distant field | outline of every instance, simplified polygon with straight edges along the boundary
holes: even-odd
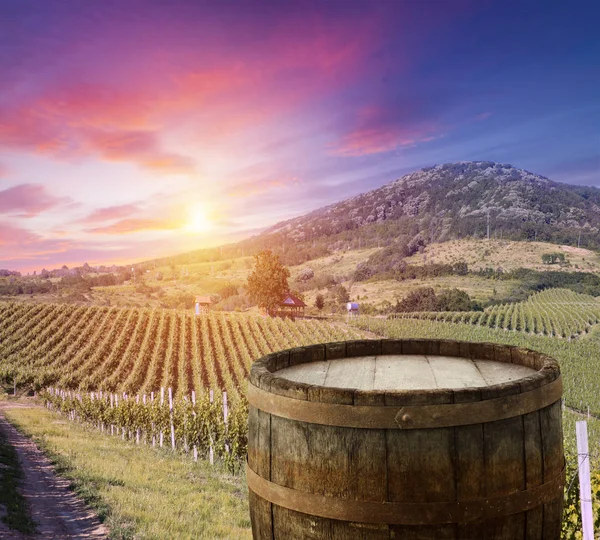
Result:
[[[467,262],[470,270],[489,267],[496,268],[501,267],[505,270],[512,270],[520,267],[538,270],[560,270],[590,272],[600,272],[600,256],[596,253],[586,249],[539,242],[484,240],[465,239],[433,244],[425,248],[424,253],[407,258],[406,262],[410,264],[438,263],[451,264],[461,261]],[[547,265],[543,264],[541,258],[544,253],[560,252],[565,254],[571,266]]]
[[[436,292],[442,289],[457,288],[466,291],[475,301],[486,302],[494,298],[501,298],[507,296],[519,285],[519,281],[509,280],[493,280],[471,275],[467,276],[444,276],[439,278],[406,280],[402,281],[390,280],[359,282],[344,281],[343,285],[349,290],[351,300],[371,304],[378,308],[384,308],[386,302],[394,304],[403,298],[410,292],[418,288],[427,287],[432,287]],[[308,305],[314,305],[318,292],[325,293],[325,289],[319,291],[315,289],[305,292],[305,299]]]
[[[89,305],[112,306],[134,306],[142,308],[181,307],[194,295],[209,295],[218,293],[231,284],[241,293],[253,265],[253,257],[246,256],[218,261],[160,266],[136,275],[136,280],[113,286],[94,287],[91,291],[79,292],[67,289],[45,294],[29,295],[25,294],[10,298],[20,302],[85,303]],[[418,266],[431,263],[454,263],[465,260],[472,272],[488,267],[501,268],[507,271],[522,267],[542,271],[567,271],[600,272],[600,255],[590,250],[539,242],[470,240],[466,239],[430,245],[422,253],[405,259],[406,263]],[[331,276],[349,290],[351,299],[381,308],[388,302],[393,304],[417,287],[432,287],[437,290],[455,287],[464,290],[475,300],[486,303],[489,299],[510,297],[519,281],[489,280],[472,275],[464,276],[450,276],[421,280],[376,280],[364,282],[353,282],[352,277],[358,264],[365,262],[381,248],[370,248],[357,250],[341,251],[289,268],[291,273],[290,286],[294,288],[303,286],[295,280],[301,272],[311,267],[317,279]],[[541,256],[553,252],[565,253],[568,265],[544,265]],[[304,293],[310,310],[318,293],[327,293],[326,289],[317,289],[308,282]],[[225,309],[248,309],[247,301],[241,295],[235,302],[227,305]]]

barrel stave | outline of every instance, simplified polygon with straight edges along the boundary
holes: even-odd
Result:
[[[561,402],[559,401],[550,406],[545,408],[540,411],[540,426],[542,437],[543,469],[544,483],[559,475],[564,466],[563,440],[562,425],[562,411]],[[555,517],[562,514],[563,502],[562,495],[551,502],[544,505],[544,538],[559,538],[561,529],[561,522]]]
[[[539,410],[523,415],[524,443],[525,476],[526,486],[527,489],[543,484],[543,470],[542,439]],[[543,537],[543,504],[528,511],[526,518],[526,538],[530,538],[533,540],[541,540]]]
[[[271,481],[285,487],[335,498],[384,502],[386,498],[386,458],[385,435],[383,430],[343,428],[306,423],[272,416]]]
[[[271,480],[271,415],[253,407],[249,407],[248,422],[248,466],[263,478]],[[249,498],[253,536],[255,539],[273,540],[272,504],[249,490]]]

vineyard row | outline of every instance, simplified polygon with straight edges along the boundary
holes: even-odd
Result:
[[[525,301],[517,303],[495,305],[483,311],[451,312],[414,312],[395,314],[392,318],[415,319],[468,324],[481,327],[522,332],[534,335],[543,335],[551,337],[574,338],[583,333],[587,333],[592,325],[600,323],[600,303],[593,297],[581,294],[565,289],[550,289],[534,294]]]
[[[270,352],[320,342],[359,338],[359,333],[319,320],[293,320],[232,313],[216,313],[198,316],[186,311],[137,308],[95,307],[43,304],[0,303],[0,379],[39,389],[53,385],[67,389],[149,394],[161,387],[170,387],[177,396],[190,395],[193,390],[209,389],[228,392],[232,399],[237,399],[253,361]]]

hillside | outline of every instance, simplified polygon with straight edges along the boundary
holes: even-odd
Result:
[[[489,162],[461,162],[428,167],[406,175],[382,187],[276,225],[267,230],[262,236],[277,235],[299,242],[310,241],[373,225],[400,221],[404,232],[413,236],[420,232],[427,243],[462,236],[486,236],[489,214],[490,236],[549,241],[570,244],[580,241],[583,246],[594,247],[598,244],[595,237],[600,229],[600,190],[590,187],[573,186],[552,181],[547,178],[513,166]]]
[[[454,264],[460,261],[466,262],[470,270],[479,270],[487,267],[498,268],[508,271],[520,268],[526,268],[539,271],[553,270],[587,272],[600,272],[600,256],[592,250],[566,245],[556,245],[543,242],[535,242],[495,240],[489,242],[485,239],[461,239],[427,245],[421,252],[406,258],[406,264]],[[564,254],[567,264],[560,266],[543,264],[542,255],[555,252]]]
[[[260,249],[269,248],[279,254],[286,265],[295,265],[342,250],[372,248],[411,242],[415,246],[456,239],[487,237],[489,215],[490,237],[500,239],[539,241],[595,249],[600,248],[600,188],[564,184],[513,166],[486,161],[452,163],[427,167],[405,175],[381,187],[274,225],[257,235],[242,241],[214,248],[201,249],[169,257],[138,263],[135,267],[148,268],[209,262],[252,255]]]

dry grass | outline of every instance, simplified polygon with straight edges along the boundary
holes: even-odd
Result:
[[[471,270],[488,267],[496,268],[501,267],[505,270],[512,270],[520,267],[543,271],[552,270],[559,270],[593,272],[600,272],[600,256],[596,253],[586,249],[569,246],[562,246],[541,242],[482,240],[464,239],[429,245],[422,254],[418,254],[406,259],[408,264],[440,263],[451,264],[461,261],[465,261]],[[548,265],[542,264],[541,255],[552,252],[563,252],[571,266]]]
[[[312,268],[316,274],[331,274],[337,277],[346,276],[353,273],[358,263],[367,261],[370,256],[380,250],[377,248],[370,248],[372,249],[355,250],[344,252],[337,252],[328,256],[312,260],[301,265],[291,267],[291,279],[294,280],[299,273],[306,267]]]
[[[482,302],[487,301],[495,296],[502,297],[509,295],[518,285],[517,281],[509,280],[503,281],[493,280],[472,276],[445,276],[440,278],[407,280],[403,281],[387,280],[368,282],[358,282],[352,283],[347,281],[343,284],[349,289],[351,300],[371,304],[380,309],[386,301],[395,304],[396,300],[400,300],[413,290],[422,287],[432,287],[436,292],[442,289],[457,288],[466,291],[474,300]],[[309,305],[313,305],[318,291],[312,290],[305,293],[306,300]]]

